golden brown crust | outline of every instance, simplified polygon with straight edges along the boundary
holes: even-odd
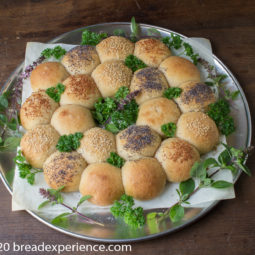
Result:
[[[65,54],[62,59],[62,63],[71,75],[82,74],[91,74],[92,72],[100,62],[99,57],[94,46],[86,45],[80,45],[82,46],[77,46],[72,49]]]
[[[80,186],[79,190],[82,195],[90,195],[93,197],[88,200],[97,205],[103,206],[112,204],[115,200],[119,200],[122,194],[124,194],[124,190],[122,182],[121,171],[120,169],[113,166],[107,163],[96,163],[94,164],[90,164],[84,171],[81,178]]]
[[[137,103],[140,104],[149,99],[162,96],[164,91],[164,90],[168,88],[168,84],[166,79],[162,72],[157,69],[157,68],[152,67],[149,67],[138,70],[135,72],[131,82],[130,89],[131,92],[138,90],[140,91],[136,98],[135,98]]]
[[[126,160],[135,160],[144,157],[148,157],[153,156],[155,152],[160,144],[161,140],[160,136],[153,130],[148,126],[140,126],[132,125],[118,133],[116,137],[116,141],[118,154]]]
[[[111,36],[101,41],[96,47],[98,54],[102,63],[111,60],[122,60],[124,61],[127,56],[133,54],[135,45],[129,40],[121,36]]]
[[[114,95],[120,87],[124,86],[129,87],[130,85],[131,80],[132,76],[132,71],[126,66],[125,65],[123,61],[114,60],[112,61],[108,61],[101,64],[93,71],[92,76],[94,79],[103,97],[109,97]]]
[[[45,91],[41,90],[40,91],[34,92],[32,93],[30,97],[28,97],[21,107],[20,112],[20,120],[23,127],[27,130],[31,129],[39,125],[48,124],[49,124],[53,113],[59,106],[59,104],[57,103],[46,94]]]
[[[181,115],[177,123],[177,127],[176,136],[188,142],[197,148],[200,153],[204,154],[210,151],[218,144],[219,140],[219,132],[215,123],[209,116],[204,113],[200,112],[189,112]]]
[[[45,162],[43,166],[44,173],[44,177],[46,182],[51,188],[55,189],[65,186],[61,191],[65,192],[69,192],[78,191],[81,177],[81,175],[87,164],[86,162],[80,154],[76,152],[61,152],[57,151],[51,155]]]
[[[95,82],[91,76],[87,75],[76,75],[72,76],[69,76],[63,83],[65,86],[65,90],[61,97],[60,101],[60,105],[73,104],[80,105],[86,107],[90,109],[94,107],[94,103],[101,97],[101,94],[98,89]]]
[[[69,76],[69,74],[61,63],[57,62],[44,62],[36,67],[31,73],[30,79],[31,81],[31,86],[33,91],[44,90],[51,87],[55,87],[58,83],[60,83],[64,80]]]
[[[65,135],[72,134],[78,132],[82,132],[82,133],[91,128],[95,126],[95,124],[90,111],[84,107],[77,105],[63,105],[58,108],[53,114],[51,121],[51,125],[58,131],[60,135]]]
[[[41,125],[32,129],[25,133],[21,140],[20,144],[22,153],[25,157],[26,159],[33,167],[38,168],[42,168],[44,162],[52,153],[56,151],[56,146],[60,136],[59,135],[57,131],[50,125]]]
[[[191,81],[190,82],[186,82],[180,85],[180,87],[182,90],[181,96],[175,99],[175,100],[182,112],[202,111],[206,111],[208,109],[208,105],[215,102],[216,98],[213,92],[208,85],[204,84],[205,83]]]
[[[162,191],[165,185],[166,181],[166,176],[163,169],[157,159],[153,158],[143,158],[138,160],[132,161],[127,161],[122,169],[122,176],[125,193],[139,200],[147,200],[152,199],[159,195]]]
[[[177,87],[184,82],[191,81],[195,81],[200,82],[201,79],[199,69],[190,61],[184,58],[176,56],[172,56],[167,58],[160,64],[159,68],[164,74],[171,88],[172,87]]]
[[[190,178],[190,171],[192,167],[195,162],[200,160],[200,156],[198,151],[192,145],[185,141],[181,139],[177,138],[170,138],[163,141],[161,145],[157,151],[155,156],[163,167],[167,176],[168,181],[173,182],[181,182],[186,180]]]
[[[147,125],[157,132],[162,136],[164,136],[163,132],[161,131],[161,127],[162,125],[170,122],[175,123],[177,123],[178,118],[180,117],[181,113],[174,101],[166,98],[160,97],[145,101],[144,103],[140,105],[138,116],[136,124],[139,125]]]
[[[115,136],[110,132],[106,130],[102,129],[98,127],[94,127],[96,128],[92,128],[85,132],[83,137],[80,142],[81,143],[79,149],[78,147],[78,152],[81,153],[88,163],[95,163],[104,162],[109,157],[111,152],[116,152],[116,147]]]
[[[159,65],[163,60],[171,55],[171,52],[167,46],[159,40],[157,39],[152,38],[148,38],[146,39],[142,39],[137,42],[136,42],[135,46],[134,55],[143,61],[146,65],[154,67],[158,67]]]

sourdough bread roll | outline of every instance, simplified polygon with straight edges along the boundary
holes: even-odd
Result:
[[[58,108],[53,114],[51,121],[51,125],[58,131],[60,135],[65,135],[72,134],[78,132],[82,132],[82,133],[91,128],[95,126],[95,123],[93,119],[90,111],[84,107],[77,105],[63,105]]]
[[[26,132],[22,138],[20,143],[21,151],[24,156],[28,162],[29,163],[34,167],[37,168],[42,168],[45,161],[52,153],[56,151],[56,146],[60,137],[57,131],[50,125],[40,125]]]
[[[67,192],[71,192],[78,191],[81,177],[83,171],[87,165],[86,161],[83,158],[79,153],[74,151],[72,152],[62,152],[56,151],[48,157],[43,166],[44,176],[46,182],[51,188],[56,189],[60,188],[62,185],[65,188],[60,191]]]
[[[164,43],[157,39],[152,38],[148,38],[146,39],[142,39],[135,43],[135,47],[134,54],[137,58],[141,59],[146,65],[154,67],[158,67],[163,60],[170,56],[171,56],[171,52],[167,46]]]
[[[216,98],[213,92],[209,86],[203,83],[199,82],[190,81],[184,83],[179,86],[182,90],[181,96],[175,99],[175,100],[182,112],[202,111],[203,112],[207,110],[208,109],[208,105],[215,102]]]
[[[49,124],[53,113],[59,106],[59,104],[57,103],[44,92],[46,91],[40,90],[32,93],[30,97],[28,97],[21,107],[20,112],[20,117],[21,125],[27,130],[31,129],[39,125],[48,124]]]
[[[107,61],[114,60],[122,60],[124,61],[126,57],[132,54],[133,54],[135,45],[129,40],[121,36],[111,36],[101,41],[96,47],[97,52],[102,63]]]
[[[32,90],[35,91],[42,90],[46,90],[47,88],[54,87],[59,83],[60,83],[64,80],[69,76],[69,74],[61,63],[57,62],[45,62],[43,63],[38,65],[31,73],[30,79],[31,83]]]
[[[124,194],[124,190],[122,182],[121,171],[120,169],[114,166],[107,163],[96,163],[94,164],[90,164],[84,171],[82,175],[80,184],[79,188],[80,192],[83,196],[88,195],[93,196],[88,200],[92,203],[97,205],[104,206],[112,204],[115,200],[119,200],[122,195]]]
[[[199,82],[201,81],[199,69],[190,61],[182,57],[175,56],[171,56],[166,59],[160,64],[159,68],[164,74],[171,88],[172,87],[178,87],[184,82],[191,81],[195,81]]]
[[[212,150],[219,142],[219,132],[215,123],[209,116],[204,113],[200,112],[189,112],[181,115],[177,123],[176,136],[181,139],[185,140],[197,148],[200,153],[203,154],[208,152]]]
[[[108,157],[109,157],[111,152],[116,152],[116,146],[115,137],[112,133],[108,131],[98,127],[94,127],[85,132],[83,137],[80,142],[80,147],[78,148],[78,152],[82,154],[82,155],[88,163],[97,163],[106,161]]]
[[[64,105],[71,104],[80,105],[88,108],[91,109],[94,107],[94,103],[101,97],[101,94],[98,89],[92,77],[88,75],[72,75],[74,76],[69,76],[63,83],[65,86],[65,90],[61,97],[60,101],[60,105]]]
[[[158,196],[163,190],[165,186],[166,180],[166,176],[162,167],[156,158],[143,158],[133,161],[127,161],[124,165],[122,169],[122,176],[125,193],[139,200],[147,200],[152,199]]]
[[[190,171],[192,167],[195,162],[200,160],[200,156],[199,153],[194,146],[183,140],[178,138],[170,138],[163,141],[161,145],[157,151],[155,156],[161,164],[167,176],[167,180],[171,182],[181,182],[186,180],[190,178]]]
[[[143,69],[138,70],[135,72],[131,82],[130,89],[131,92],[138,91],[136,90],[140,91],[136,98],[135,98],[137,103],[140,104],[149,99],[162,96],[164,91],[164,90],[168,88],[168,84],[166,79],[161,71],[160,71],[156,68],[152,67],[148,67]]]
[[[148,126],[140,126],[132,125],[118,133],[116,137],[116,141],[118,154],[126,160],[135,160],[144,157],[148,157],[153,156],[161,142],[160,136],[153,130]]]
[[[120,87],[124,86],[129,87],[130,85],[131,80],[132,76],[132,71],[126,66],[125,65],[123,61],[115,60],[111,60],[113,61],[108,61],[101,64],[93,71],[92,76],[94,79],[103,97],[110,97],[114,95]]]
[[[166,98],[160,97],[145,101],[144,103],[140,105],[138,116],[137,120],[136,125],[147,125],[162,136],[164,136],[164,134],[161,130],[161,126],[164,124],[171,122],[173,123],[177,123],[179,116],[180,118],[181,113],[175,102]]]
[[[82,74],[91,74],[92,72],[100,62],[99,57],[94,46],[86,45],[81,45],[73,48],[64,55],[61,62],[65,67],[71,75]]]

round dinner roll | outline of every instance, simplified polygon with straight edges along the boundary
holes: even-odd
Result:
[[[60,83],[68,77],[69,75],[68,73],[62,64],[58,62],[45,62],[43,63],[38,65],[31,73],[30,79],[31,83],[31,87],[33,91],[44,90],[51,87],[55,87],[58,83]]]
[[[116,152],[116,146],[115,137],[112,133],[108,131],[98,127],[94,127],[85,132],[83,137],[80,142],[80,147],[78,148],[78,152],[82,154],[82,155],[88,163],[92,163],[103,162],[109,157],[111,152]]]
[[[51,121],[51,125],[58,131],[60,135],[65,135],[72,134],[78,132],[82,132],[82,133],[91,128],[95,126],[95,124],[90,111],[84,107],[77,105],[63,105],[58,108],[53,114]]]
[[[190,81],[184,83],[179,86],[182,90],[181,96],[175,99],[175,100],[182,112],[202,111],[206,111],[208,109],[208,105],[215,102],[216,98],[211,88],[207,85],[203,83],[199,82]]]
[[[65,86],[65,90],[61,97],[60,101],[60,105],[73,104],[80,105],[86,107],[90,109],[94,107],[94,103],[101,97],[101,94],[98,89],[92,77],[88,75],[75,75],[73,76],[69,76],[63,83]]]
[[[46,182],[51,188],[56,189],[60,188],[62,185],[65,188],[60,191],[69,192],[78,191],[82,173],[87,165],[86,161],[83,158],[79,153],[74,151],[72,152],[62,152],[56,151],[47,158],[43,165],[44,178]]]
[[[140,105],[138,116],[136,124],[139,125],[147,125],[149,126],[158,133],[162,136],[164,136],[164,134],[161,130],[161,126],[164,124],[171,122],[173,123],[177,123],[178,118],[180,117],[181,113],[175,102],[172,100],[167,99],[167,98],[160,97],[158,98],[154,98],[150,100],[145,101],[144,103]]]
[[[98,55],[94,46],[86,45],[81,45],[73,48],[64,55],[61,62],[65,67],[68,72],[72,75],[81,74],[91,74],[95,67],[100,64],[99,56]]]
[[[104,206],[112,204],[115,200],[119,200],[122,195],[124,194],[124,190],[122,182],[121,171],[120,169],[114,166],[107,163],[95,163],[91,164],[83,171],[79,188],[80,192],[83,196],[88,195],[93,196],[88,200],[92,203],[97,205]]]
[[[113,61],[108,61],[101,64],[93,71],[92,76],[94,79],[103,97],[110,97],[114,95],[120,87],[125,86],[129,88],[132,77],[132,71],[125,65],[123,61],[115,60],[111,60]]]
[[[42,168],[45,161],[52,153],[56,151],[56,146],[60,137],[57,131],[50,125],[40,125],[26,132],[22,138],[21,139],[20,145],[22,154],[23,154],[26,159],[33,167],[38,168]]]
[[[146,65],[154,67],[158,67],[161,62],[168,57],[171,56],[171,52],[167,46],[164,43],[157,39],[152,38],[148,38],[146,39],[142,39],[135,43],[135,47],[134,54],[137,58],[141,59]]]
[[[197,148],[199,152],[203,154],[208,152],[212,150],[219,142],[219,132],[215,123],[209,116],[204,113],[200,112],[189,112],[181,115],[177,123],[176,136],[188,142]]]
[[[127,56],[133,54],[135,45],[129,40],[121,36],[111,36],[103,40],[98,44],[97,43],[96,49],[98,53],[100,60],[102,63],[110,60],[122,60],[124,61]]]
[[[200,82],[201,79],[199,69],[190,61],[182,57],[176,56],[171,56],[166,59],[160,64],[159,68],[164,74],[171,88],[172,87],[177,87],[182,83],[188,81],[195,81]]]
[[[122,168],[122,177],[124,189],[126,194],[131,196],[139,200],[147,200],[152,199],[159,195],[163,190],[165,186],[166,180],[166,176],[162,167],[156,158],[143,158],[133,161],[127,161]]]
[[[153,130],[148,126],[140,126],[132,125],[118,133],[116,137],[116,141],[118,154],[126,160],[135,160],[144,157],[148,157],[153,156],[155,152],[161,143],[161,139],[159,135]]]
[[[131,82],[130,89],[131,92],[138,90],[140,91],[136,98],[135,98],[137,103],[140,104],[149,99],[162,96],[164,91],[164,90],[168,88],[168,84],[166,79],[162,72],[157,69],[157,68],[152,67],[149,67],[138,70],[135,72]]]
[[[21,125],[27,130],[31,129],[39,125],[45,124],[49,124],[53,113],[59,106],[59,104],[57,103],[44,92],[46,91],[40,90],[32,93],[30,97],[28,97],[21,107],[20,112],[20,117]]]
[[[164,140],[161,145],[157,151],[155,156],[161,164],[167,176],[168,181],[173,182],[181,182],[186,180],[190,178],[190,171],[192,167],[195,162],[200,160],[200,156],[198,151],[192,145],[185,141],[181,139],[177,138],[169,138]]]

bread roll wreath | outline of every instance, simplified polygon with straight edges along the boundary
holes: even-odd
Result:
[[[17,165],[22,168],[26,163],[29,169],[42,167],[46,183],[52,189],[64,192],[80,192],[89,202],[102,206],[115,204],[111,210],[114,216],[122,216],[129,225],[140,226],[144,223],[140,208],[134,209],[132,199],[143,200],[154,199],[163,192],[166,182],[180,182],[180,202],[169,209],[171,221],[177,221],[171,213],[173,208],[182,214],[182,205],[195,190],[193,177],[198,177],[205,186],[219,186],[221,183],[214,182],[206,172],[209,166],[219,166],[216,160],[205,163],[200,161],[200,156],[215,149],[219,143],[220,134],[230,135],[235,129],[226,97],[218,100],[212,85],[219,84],[224,77],[211,74],[212,69],[207,62],[194,53],[190,45],[182,42],[179,36],[160,38],[151,37],[134,41],[135,33],[129,39],[118,35],[106,36],[85,30],[83,34],[84,45],[76,46],[67,52],[58,46],[53,49],[46,49],[39,60],[26,70],[26,79],[31,72],[31,87],[33,92],[22,105],[20,111],[20,121],[26,132],[20,143],[21,152],[16,159]],[[245,153],[225,145],[230,158],[235,153],[240,168],[249,173],[244,165]],[[137,216],[131,223],[120,213],[117,208],[126,203],[130,206],[129,211]],[[203,82],[197,66],[198,61],[208,72],[209,81]],[[171,48],[184,47],[186,56],[190,57],[173,56]],[[21,178],[30,178],[30,184],[34,181],[32,177],[36,172],[21,173]],[[47,57],[54,55],[61,62],[47,62]],[[187,194],[183,192],[181,185],[193,187]],[[225,91],[233,100],[238,94]],[[221,185],[228,187],[233,184],[222,181]],[[45,197],[50,196],[46,191],[40,191]],[[204,172],[200,177],[198,171]]]

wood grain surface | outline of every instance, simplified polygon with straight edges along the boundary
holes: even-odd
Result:
[[[0,0],[0,81],[2,86],[7,80],[10,74],[21,62],[24,57],[26,42],[31,41],[45,42],[61,34],[83,26],[99,23],[117,21],[130,21],[131,17],[135,16],[138,22],[161,26],[184,34],[188,36],[205,37],[211,40],[214,52],[232,71],[240,83],[247,97],[252,115],[254,117],[255,112],[255,0],[234,0],[230,1],[216,0],[212,1],[194,0],[185,1],[177,0],[89,0],[70,1],[36,0]],[[255,178],[243,174],[236,185],[236,199],[221,202],[207,215],[197,222],[179,232],[153,240],[132,244],[132,251],[125,254],[136,254],[159,255],[163,254],[180,255],[255,255]],[[0,243],[39,244],[43,242],[50,244],[91,244],[92,242],[73,238],[53,230],[42,224],[25,212],[11,212],[11,196],[0,182],[1,209],[0,218]],[[255,160],[253,155],[248,162],[248,166],[255,172]],[[122,254],[118,252],[98,252],[98,254]],[[14,254],[32,254],[23,252]],[[44,254],[57,254],[53,252]],[[91,252],[86,254],[96,254]]]

